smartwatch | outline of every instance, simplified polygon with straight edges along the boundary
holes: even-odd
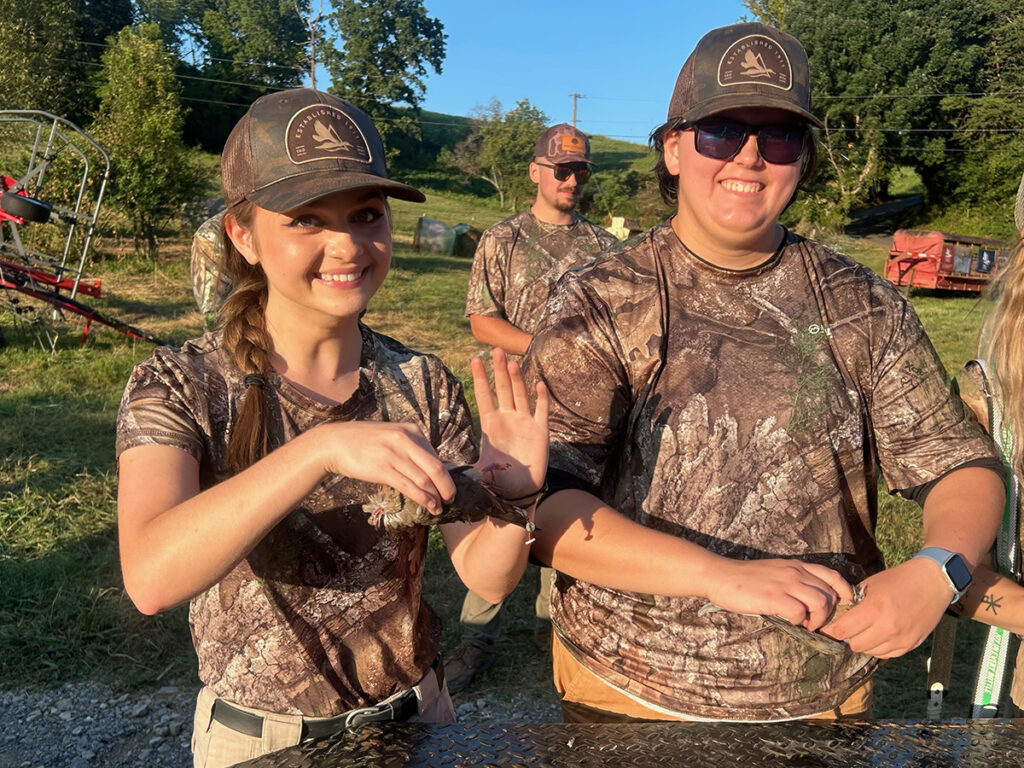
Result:
[[[959,555],[948,550],[936,547],[925,547],[916,554],[914,558],[924,558],[932,560],[939,565],[954,595],[949,604],[957,602],[964,595],[972,581],[972,575],[964,559]]]

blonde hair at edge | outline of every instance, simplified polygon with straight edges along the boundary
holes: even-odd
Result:
[[[992,288],[995,305],[983,332],[983,349],[998,383],[998,392],[1003,410],[1004,422],[1014,436],[1013,469],[1019,476],[1024,477],[1024,376],[1024,291],[1024,241],[1018,241],[1007,267],[1001,271]]]

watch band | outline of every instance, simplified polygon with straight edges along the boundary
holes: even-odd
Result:
[[[958,554],[939,547],[925,547],[912,557],[932,560],[938,564],[953,594],[950,604],[957,603],[966,592],[972,580],[971,574],[962,557]]]

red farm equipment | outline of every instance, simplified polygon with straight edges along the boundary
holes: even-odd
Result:
[[[897,286],[909,290],[913,288],[978,293],[995,277],[1009,255],[1012,245],[1001,240],[946,233],[940,231],[901,229],[894,233],[890,252],[884,267],[884,277]]]
[[[163,344],[151,334],[103,314],[84,303],[81,296],[100,298],[100,280],[86,280],[82,273],[92,243],[111,166],[106,151],[85,132],[67,120],[45,112],[30,110],[0,110],[0,160],[3,170],[22,173],[18,177],[0,173],[0,310],[7,310],[18,320],[29,320],[35,309],[18,298],[23,295],[49,305],[57,318],[69,313],[84,317],[83,344],[94,321],[131,337]]]

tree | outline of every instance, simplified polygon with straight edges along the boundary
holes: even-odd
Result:
[[[784,22],[788,0],[743,0],[743,4],[753,17],[752,19],[781,29]]]
[[[944,179],[956,156],[949,153],[952,124],[940,105],[943,94],[978,90],[993,16],[986,0],[786,0],[784,28],[802,42],[809,53],[816,113],[824,120],[822,166],[815,189],[796,207],[806,220],[842,225],[853,206],[885,197],[888,175],[896,166],[909,166],[918,172],[932,198],[937,200],[946,186]]]
[[[269,92],[297,86],[308,69],[310,56],[306,20],[310,6],[309,0],[140,0],[142,18],[159,24],[165,44],[178,56],[177,72],[183,84],[182,98],[191,106],[185,125],[185,141],[200,144],[210,151],[219,152],[231,128],[255,99]]]
[[[446,37],[440,20],[429,17],[421,0],[378,0],[371,2],[356,0],[339,0],[330,19],[343,48],[331,47],[324,51],[325,63],[332,79],[329,91],[355,104],[372,117],[381,135],[389,155],[393,159],[396,153],[388,139],[396,134],[419,136],[418,118],[419,108],[425,89],[423,79],[429,68],[440,74],[445,53]]]
[[[467,175],[479,178],[493,186],[499,197],[499,204],[504,209],[506,198],[511,200],[512,208],[516,208],[519,199],[529,197],[533,187],[528,178],[527,170],[537,140],[545,128],[547,117],[527,99],[520,100],[513,109],[504,114],[498,99],[492,99],[488,105],[477,109],[476,126],[470,136],[457,144],[454,150],[444,156],[444,161]]]
[[[3,62],[3,107],[41,110],[64,116],[73,105],[76,79],[68,76],[75,53],[75,8],[70,0],[56,0],[40,3],[26,3],[19,0],[0,0],[0,58]]]
[[[192,151],[187,149],[181,139],[184,117],[179,99],[181,87],[174,75],[174,60],[164,47],[158,26],[152,22],[136,28],[126,28],[119,33],[103,56],[103,67],[99,80],[100,113],[90,132],[108,151],[112,165],[107,201],[129,221],[136,248],[154,256],[158,249],[158,234],[168,219],[179,212],[182,204],[207,183],[203,172]]]
[[[979,94],[965,94],[946,97],[940,106],[957,132],[950,142],[959,159],[946,175],[945,197],[954,204],[983,210],[993,222],[992,235],[1010,237],[1017,234],[1013,225],[1012,205],[1016,188],[1024,168],[1024,69],[1024,17],[1017,0],[995,0],[992,4],[996,21],[987,47]]]

